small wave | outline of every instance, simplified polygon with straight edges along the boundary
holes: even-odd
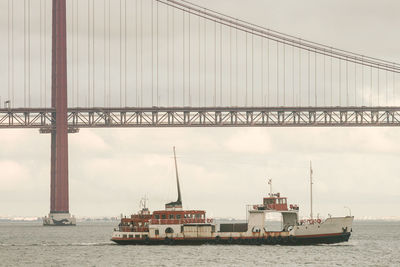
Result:
[[[115,243],[111,242],[95,242],[91,243],[68,243],[64,244],[60,243],[59,244],[49,243],[45,243],[37,244],[39,243],[27,244],[0,244],[0,247],[33,247],[37,246],[52,247],[71,246],[105,246],[116,245]]]
[[[68,244],[71,246],[104,246],[117,245],[113,242],[94,242],[92,243],[76,243]]]
[[[314,246],[321,246],[336,247],[354,247],[354,245],[346,243],[339,243],[335,244],[318,244]]]
[[[34,243],[36,244],[0,244],[0,247],[19,247],[24,246],[22,247],[31,246],[41,246],[44,244],[38,244]]]

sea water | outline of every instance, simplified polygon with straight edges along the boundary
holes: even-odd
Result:
[[[230,246],[216,245],[188,246],[122,246],[114,244],[110,239],[113,229],[119,222],[81,222],[75,227],[43,227],[40,222],[18,223],[0,223],[0,266],[278,266],[303,266],[400,266],[400,222],[370,221],[354,221],[353,232],[349,242],[339,244],[307,246],[256,246],[234,245]]]

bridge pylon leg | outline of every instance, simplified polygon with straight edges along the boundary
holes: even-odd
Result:
[[[43,225],[50,226],[55,226],[76,225],[76,221],[74,217],[70,215],[69,210],[68,164],[68,137],[67,104],[67,61],[66,38],[66,0],[52,0],[52,85],[52,106],[56,111],[52,114],[55,121],[51,135],[51,178],[50,215],[43,218]]]

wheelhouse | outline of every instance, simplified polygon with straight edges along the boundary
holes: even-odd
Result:
[[[149,230],[149,224],[152,216],[147,208],[143,208],[138,214],[134,214],[129,218],[122,218],[120,223],[119,226],[119,230],[123,232],[148,232]]]
[[[285,197],[281,197],[279,192],[271,196],[263,198],[263,207],[267,210],[288,211],[287,201],[287,198]]]

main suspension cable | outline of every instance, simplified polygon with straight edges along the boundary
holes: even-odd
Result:
[[[282,33],[234,18],[212,10],[201,7],[188,1],[182,0],[178,1],[174,0],[156,0],[167,5],[171,5],[178,9],[185,9],[189,12],[195,13],[200,12],[206,18],[210,20],[217,20],[231,27],[236,27],[243,31],[247,31],[249,32],[253,31],[258,35],[277,41],[281,43],[286,42],[291,42],[305,50],[317,51],[318,54],[328,55],[342,59],[348,58],[351,62],[355,62],[358,64],[362,64],[361,59],[363,56],[359,54],[343,50],[334,48],[314,42],[297,38],[293,36]],[[400,72],[400,64],[365,56],[364,64],[370,65],[375,68],[387,69],[390,71]],[[327,54],[330,49],[331,53]]]

